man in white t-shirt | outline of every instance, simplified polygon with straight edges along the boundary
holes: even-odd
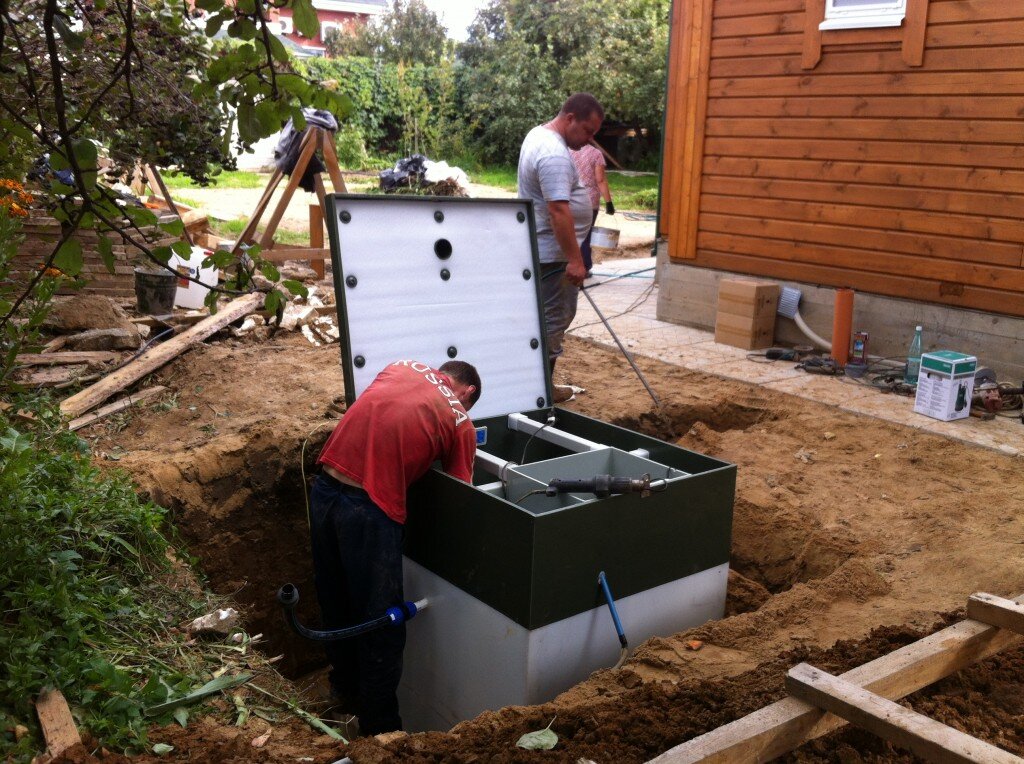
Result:
[[[531,130],[522,144],[518,168],[518,196],[533,200],[537,229],[537,240],[541,267],[540,288],[544,308],[550,371],[561,354],[563,335],[575,316],[579,289],[585,279],[586,271],[580,247],[591,223],[592,211],[588,190],[582,185],[569,151],[586,145],[598,131],[604,118],[603,109],[597,99],[587,93],[576,93],[567,99],[554,119]],[[566,386],[554,386],[555,403],[571,398],[572,390]]]

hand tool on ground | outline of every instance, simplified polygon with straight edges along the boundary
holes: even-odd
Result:
[[[642,383],[657,407],[661,407],[662,403],[636,364],[631,355],[626,349],[593,299],[590,295],[587,287],[582,287],[581,291],[588,300],[605,327],[609,332],[626,359]]]

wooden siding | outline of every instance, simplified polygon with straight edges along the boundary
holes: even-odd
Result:
[[[706,267],[1024,316],[1024,3],[1001,0],[908,0],[908,17],[902,29],[816,31],[823,0],[676,0],[661,223],[672,259]]]

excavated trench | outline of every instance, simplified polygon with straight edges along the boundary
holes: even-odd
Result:
[[[855,554],[860,540],[846,529],[825,528],[819,521],[802,516],[791,517],[775,512],[770,503],[747,498],[737,489],[734,512],[734,533],[730,568],[745,580],[730,586],[730,597],[760,588],[771,594],[785,591],[797,583],[804,583],[830,575]],[[743,433],[779,420],[783,415],[768,402],[756,398],[743,403],[727,400],[719,400],[697,405],[675,404],[615,421],[617,425],[712,456],[720,456],[717,435],[734,432]],[[765,597],[755,596],[744,601],[730,601],[729,614],[743,612],[762,603]],[[784,483],[786,479],[776,478],[776,483]]]
[[[249,633],[263,633],[267,655],[284,655],[279,665],[283,673],[295,678],[323,665],[321,648],[294,635],[285,623],[275,595],[282,583],[295,583],[302,595],[297,614],[309,625],[318,624],[301,469],[298,457],[302,444],[299,436],[283,437],[259,426],[252,431],[218,437],[201,446],[180,470],[171,464],[153,474],[153,497],[169,509],[180,534],[215,592],[230,597],[243,609]],[[736,499],[729,614],[757,609],[771,594],[784,591],[794,584],[829,575],[851,556],[854,538],[845,543],[805,522],[769,520],[761,508],[739,494]],[[713,437],[690,444],[694,433],[724,433],[760,427],[778,417],[765,401],[743,403],[719,402],[696,406],[670,405],[664,409],[614,421],[618,425],[715,456]],[[330,429],[321,429],[306,446],[306,478],[315,471],[314,460]]]

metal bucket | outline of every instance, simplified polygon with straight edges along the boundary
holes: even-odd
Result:
[[[609,249],[614,249],[618,248],[619,237],[620,233],[618,229],[596,226],[592,228],[591,246]]]

